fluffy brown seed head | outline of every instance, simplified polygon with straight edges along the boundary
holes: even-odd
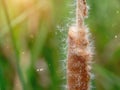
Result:
[[[89,47],[90,45],[88,38],[87,28],[85,27],[84,23],[84,19],[87,14],[87,9],[86,0],[77,0],[77,7],[76,11],[77,9],[76,17],[77,15],[76,19],[77,23],[76,21],[76,26],[71,27],[69,30],[68,35],[68,53],[67,70],[67,80],[68,90],[89,90],[90,88],[90,70],[91,68],[89,62],[90,64],[91,60],[92,53],[88,50],[92,49]]]
[[[87,50],[87,48],[89,44],[88,38],[87,40],[86,36],[87,34],[85,29],[87,28],[82,28],[81,31],[78,32],[74,29],[76,29],[76,27],[72,27],[72,29],[71,27],[68,33],[68,44],[69,42],[68,49],[68,55],[67,70],[68,70],[67,72],[67,76],[68,90],[89,90],[89,85],[90,77],[89,72],[90,74],[89,70],[90,71],[88,67],[91,67],[88,64],[89,61],[91,56],[91,52],[90,54]]]

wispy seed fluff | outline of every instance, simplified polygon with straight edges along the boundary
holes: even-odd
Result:
[[[86,0],[77,0],[77,5],[76,12],[77,10],[76,17],[76,26],[71,26],[68,33],[68,52],[67,69],[67,90],[90,90],[90,80],[91,62],[92,57],[91,46],[89,39],[89,35],[87,27],[84,24],[84,19],[87,15],[87,12],[88,8],[87,10]]]

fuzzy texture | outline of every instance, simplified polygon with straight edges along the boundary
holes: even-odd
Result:
[[[76,23],[78,28],[82,28],[80,27],[83,26],[84,22],[84,18],[87,16],[88,8],[87,10],[86,0],[77,0],[77,4],[76,13],[76,20],[77,22]]]
[[[89,38],[88,30],[84,24],[84,19],[87,14],[86,1],[84,0],[78,0],[77,5],[77,22],[76,26],[70,27],[68,34],[68,53],[67,70],[67,82],[68,90],[90,90],[90,73],[91,67],[90,65],[92,56],[91,49],[90,45]]]

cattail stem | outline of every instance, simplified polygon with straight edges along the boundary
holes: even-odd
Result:
[[[84,25],[84,19],[87,13],[86,2],[85,0],[77,0],[77,8],[76,19],[77,23],[76,21],[76,26],[74,26],[69,29],[68,36],[68,53],[67,70],[67,82],[68,90],[90,90],[90,85],[89,87],[90,79],[90,66],[89,64],[91,60],[91,55],[92,55],[89,48],[90,48],[88,37],[87,29]]]
[[[77,4],[76,13],[76,23],[78,27],[78,28],[82,26],[83,26],[84,22],[84,18],[87,14],[86,0],[77,0]]]

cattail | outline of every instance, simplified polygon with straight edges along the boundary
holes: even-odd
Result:
[[[92,53],[91,52],[89,38],[88,34],[88,30],[84,24],[84,18],[86,17],[87,13],[87,9],[86,0],[77,0],[77,7],[76,12],[77,10],[76,17],[76,26],[74,26],[70,27],[68,34],[68,53],[67,70],[67,84],[68,90],[90,90],[90,72],[91,68],[90,65]]]

